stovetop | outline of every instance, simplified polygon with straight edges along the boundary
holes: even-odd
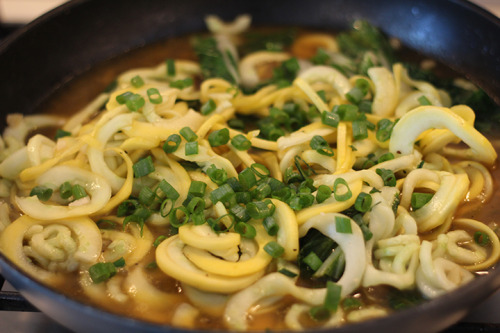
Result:
[[[0,276],[0,332],[31,333],[71,333],[71,331],[63,327],[39,311],[22,298],[13,287]],[[67,0],[0,0],[0,40],[21,25],[41,14],[47,10]],[[472,310],[466,318],[459,323],[444,331],[443,333],[474,333],[478,332],[487,333],[500,332],[500,316],[498,312],[500,308],[500,290]],[[500,0],[471,0],[484,7],[500,17]]]

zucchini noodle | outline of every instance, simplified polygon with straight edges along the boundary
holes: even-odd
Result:
[[[377,29],[359,21],[356,31],[334,34],[309,32],[280,36],[279,40],[254,40],[248,29],[252,18],[244,15],[229,23],[211,15],[206,21],[211,34],[192,37],[192,48],[198,61],[170,58],[155,67],[132,68],[118,76],[112,87],[70,117],[9,115],[0,143],[0,251],[23,271],[48,285],[76,294],[81,299],[109,310],[148,321],[196,329],[205,327],[241,331],[330,328],[391,314],[395,309],[377,302],[368,291],[387,292],[384,299],[411,292],[421,302],[458,288],[496,264],[500,258],[500,243],[494,221],[473,215],[490,207],[496,192],[493,171],[498,156],[492,144],[477,128],[479,111],[455,101],[456,96],[433,81],[421,80],[414,69],[396,61]],[[359,44],[362,31],[368,31],[373,43]]]

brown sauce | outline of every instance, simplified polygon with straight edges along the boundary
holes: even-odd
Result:
[[[196,59],[186,36],[160,42],[98,65],[88,72],[74,79],[56,93],[40,108],[40,112],[69,116],[82,108],[107,87],[120,73],[132,68],[155,66],[169,58],[176,59]],[[153,322],[169,324],[172,313],[163,309],[156,309],[143,306],[138,306],[131,302],[123,304],[118,307],[114,303],[92,301],[85,296],[78,284],[76,277],[66,279],[67,284],[60,287],[64,293],[82,301],[97,305],[109,311],[130,317],[148,320]],[[278,329],[284,329],[283,318],[293,300],[287,298],[279,307],[250,318],[251,329],[264,330],[269,328]],[[500,214],[500,205],[488,205],[488,209],[484,209],[484,203],[478,203],[475,208],[459,215],[484,221],[487,224],[497,224],[497,218]],[[183,289],[180,285],[153,267],[148,278],[159,289],[168,293],[179,293]],[[381,286],[362,289],[358,295],[361,300],[366,304],[388,303],[387,296],[387,287]],[[198,326],[207,329],[220,329],[225,327],[221,319],[204,314],[198,317]],[[165,233],[164,229],[150,227],[155,238]],[[154,262],[154,248],[146,257],[145,262]],[[496,180],[500,179],[500,169],[495,167],[492,171],[493,175]],[[496,202],[500,200],[500,195],[497,190],[490,202]],[[306,325],[312,327],[318,324],[305,317]],[[496,144],[497,151],[500,145]],[[175,309],[175,304],[170,307]],[[182,302],[187,298],[181,298]]]

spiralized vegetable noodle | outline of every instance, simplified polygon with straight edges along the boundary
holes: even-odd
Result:
[[[357,22],[353,31],[337,34],[310,32],[259,35],[248,32],[251,18],[244,15],[229,24],[209,15],[206,20],[210,35],[194,37],[193,48],[197,60],[170,58],[155,67],[133,68],[117,76],[116,83],[71,117],[45,114],[29,116],[11,114],[0,142],[0,250],[26,273],[81,300],[115,312],[145,320],[190,328],[218,328],[234,330],[292,329],[297,330],[344,325],[386,315],[459,288],[496,263],[500,257],[500,246],[495,222],[474,219],[474,212],[488,207],[495,190],[492,172],[498,156],[491,142],[477,130],[476,110],[457,102],[456,93],[481,94],[470,82],[456,80],[453,94],[431,80],[422,80],[415,68],[397,61],[389,40],[367,22]],[[55,138],[37,130],[41,127],[56,128]]]

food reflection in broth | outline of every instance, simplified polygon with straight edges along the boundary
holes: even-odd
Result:
[[[462,79],[438,79],[430,74],[428,60],[421,66],[398,63],[393,47],[398,46],[366,22],[356,22],[353,30],[337,34],[289,29],[248,30],[251,18],[242,15],[229,25],[212,16],[206,19],[210,34],[173,39],[95,68],[48,102],[42,114],[30,116],[10,115],[2,139],[0,174],[0,250],[31,276],[76,298],[114,312],[145,320],[185,327],[242,330],[295,329],[336,326],[386,315],[456,289],[496,263],[500,253],[494,209],[489,203],[494,195],[493,172],[497,154],[492,144],[477,129],[483,107],[492,101],[469,82]],[[464,104],[474,99],[476,109]]]

